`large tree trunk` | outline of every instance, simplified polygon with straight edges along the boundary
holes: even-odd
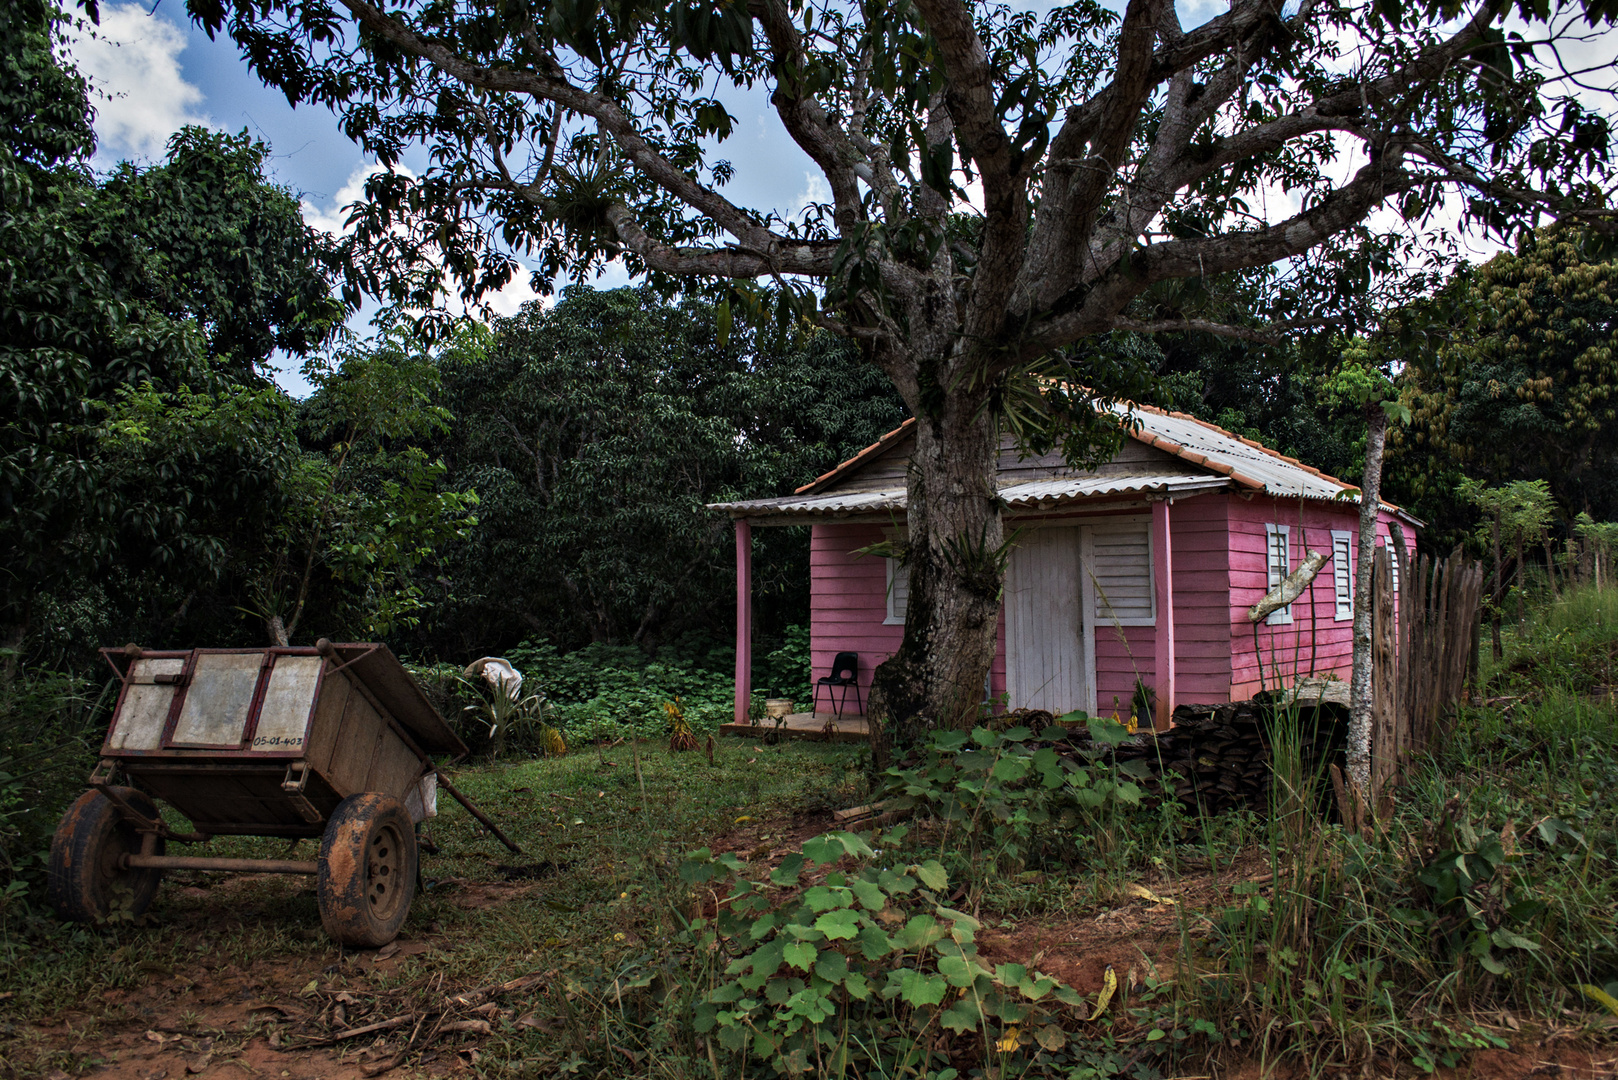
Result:
[[[985,682],[994,654],[1006,556],[997,484],[998,439],[992,418],[964,395],[951,394],[941,403],[939,416],[918,416],[908,482],[908,538],[906,555],[909,585],[904,641],[899,651],[875,670],[870,714],[874,765],[879,771],[934,729],[967,729],[979,718]]]
[[[1379,402],[1367,407],[1367,447],[1361,489],[1356,581],[1353,608],[1353,640],[1347,761],[1349,776],[1362,792],[1369,792],[1372,706],[1372,569],[1380,504],[1380,483],[1388,417]]]

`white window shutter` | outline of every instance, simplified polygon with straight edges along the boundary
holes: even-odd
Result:
[[[1400,575],[1401,571],[1398,547],[1392,545],[1385,539],[1378,539],[1378,546],[1388,548],[1391,572],[1391,581],[1396,603],[1400,587]]]
[[[884,625],[903,624],[906,618],[908,594],[908,569],[895,558],[887,558],[887,611]]]
[[[1353,566],[1354,550],[1351,532],[1334,530],[1331,534],[1332,539],[1335,604],[1334,621],[1352,620],[1353,616]]]
[[[1094,594],[1094,615],[1098,625],[1145,626],[1155,625],[1155,596],[1150,528],[1149,521],[1135,521],[1090,525],[1092,565],[1088,569],[1093,576]]]
[[[1289,526],[1266,524],[1267,555],[1267,589],[1273,591],[1290,572]],[[1289,624],[1293,621],[1290,604],[1270,614],[1265,621],[1268,625]]]

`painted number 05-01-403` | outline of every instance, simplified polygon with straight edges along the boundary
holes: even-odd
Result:
[[[254,749],[298,748],[302,746],[303,740],[301,736],[255,736],[252,744]]]

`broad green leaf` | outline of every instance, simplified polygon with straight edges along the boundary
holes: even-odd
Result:
[[[779,866],[770,873],[770,880],[774,883],[780,885],[795,885],[805,865],[805,859],[801,854],[793,853],[784,858]]]
[[[872,881],[857,878],[850,886],[859,903],[869,911],[878,911],[886,906],[887,898],[880,886]]]
[[[901,984],[901,996],[908,1003],[916,1006],[941,1004],[947,989],[946,980],[939,975],[927,975],[918,971],[906,971]]]
[[[800,970],[808,971],[814,963],[818,954],[818,950],[814,944],[807,942],[793,942],[784,946],[783,957],[786,963]]]
[[[854,938],[860,931],[860,916],[853,910],[843,908],[822,914],[815,922],[815,929],[819,930],[829,939],[836,940]]]
[[[976,966],[960,955],[939,957],[938,970],[953,987],[964,988],[972,985],[977,974]]]
[[[908,868],[922,883],[926,887],[936,892],[944,889],[948,883],[948,876],[943,866],[937,860],[929,860],[924,863]]]
[[[840,838],[832,834],[826,834],[807,840],[803,846],[803,853],[806,858],[818,864],[834,863],[844,857],[846,850]]]
[[[850,897],[848,890],[836,890],[821,886],[815,886],[806,891],[804,895],[804,902],[812,909],[817,912],[821,912],[847,905]]]
[[[868,960],[878,960],[892,952],[895,947],[895,943],[886,932],[875,926],[865,926],[859,931],[858,938],[862,953]]]
[[[939,1014],[939,1022],[942,1027],[959,1034],[974,1030],[979,1026],[982,1016],[977,1002],[969,995],[954,1002],[950,1007]]]
[[[846,956],[834,950],[829,949],[821,953],[815,964],[815,973],[822,978],[833,983],[842,982],[848,973],[848,965]]]

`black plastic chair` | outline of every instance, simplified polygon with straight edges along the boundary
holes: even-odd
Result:
[[[841,716],[841,709],[845,706],[848,689],[852,687],[856,695],[856,704],[863,715],[863,702],[858,680],[858,654],[854,652],[840,652],[835,655],[830,675],[817,680],[811,708],[818,709],[818,695],[820,687],[826,687],[828,695],[828,703],[833,707],[834,715]],[[842,687],[844,692],[840,701],[836,700],[833,693],[834,687]]]

